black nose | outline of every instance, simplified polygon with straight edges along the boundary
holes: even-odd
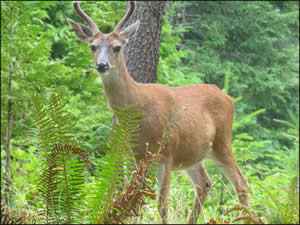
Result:
[[[101,63],[101,61],[96,64],[96,69],[100,72],[106,72],[109,68],[109,66],[107,62],[103,62],[103,60]]]

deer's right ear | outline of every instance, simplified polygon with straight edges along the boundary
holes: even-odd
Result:
[[[124,43],[127,43],[129,39],[135,35],[139,27],[140,23],[140,21],[138,20],[133,24],[132,24],[129,26],[124,30],[120,33],[120,35]]]
[[[91,29],[87,26],[83,24],[78,23],[74,21],[71,19],[67,18],[68,23],[71,25],[74,31],[80,39],[81,40],[88,42],[92,42],[93,40],[93,33]]]

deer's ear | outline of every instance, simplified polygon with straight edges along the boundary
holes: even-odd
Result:
[[[93,38],[93,33],[91,29],[87,26],[83,24],[78,23],[74,21],[71,19],[67,18],[68,23],[71,25],[74,31],[80,39],[80,40],[88,42],[92,42]]]
[[[120,35],[121,39],[126,43],[127,43],[129,39],[135,35],[139,27],[140,23],[139,19],[138,21],[137,21],[133,24],[132,24],[126,28],[126,29],[121,32]]]

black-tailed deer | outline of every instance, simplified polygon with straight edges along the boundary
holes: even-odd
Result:
[[[193,209],[189,219],[189,223],[195,223],[199,216],[200,212],[211,186],[211,182],[202,163],[203,159],[207,156],[211,156],[233,185],[241,203],[247,206],[247,181],[237,165],[232,152],[232,128],[234,108],[232,99],[213,84],[200,84],[178,87],[169,87],[159,84],[145,84],[135,82],[128,73],[124,58],[123,49],[130,38],[137,32],[140,22],[138,21],[122,30],[123,27],[135,10],[136,2],[130,2],[130,8],[122,19],[111,33],[105,34],[100,31],[97,26],[81,9],[78,2],[73,2],[73,7],[80,17],[87,22],[87,26],[68,19],[78,37],[82,40],[88,42],[91,49],[95,67],[101,77],[106,97],[111,106],[124,106],[132,104],[140,104],[143,115],[140,132],[137,140],[137,146],[134,151],[137,162],[142,159],[146,151],[157,152],[160,148],[164,133],[169,123],[168,117],[174,115],[180,110],[180,116],[171,130],[167,143],[160,153],[165,157],[160,163],[159,186],[159,211],[163,222],[167,223],[168,196],[171,174],[172,170],[184,169],[192,180],[195,190],[195,197]]]

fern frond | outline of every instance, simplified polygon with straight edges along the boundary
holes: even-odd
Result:
[[[291,180],[289,185],[288,188],[284,189],[285,191],[283,193],[281,200],[279,200],[277,196],[273,193],[272,193],[260,183],[257,184],[267,193],[267,194],[271,201],[269,201],[266,205],[265,203],[266,208],[265,210],[269,212],[269,218],[270,222],[276,223],[291,224],[299,224],[299,179],[297,176],[292,179]]]
[[[73,133],[72,128],[76,125],[70,123],[70,114],[64,109],[65,105],[62,100],[63,96],[62,92],[58,94],[51,93],[50,99],[48,104],[43,104],[40,98],[37,93],[31,93],[32,103],[33,101],[33,106],[36,117],[34,121],[39,130],[40,146],[42,157],[49,152],[56,143],[71,143],[75,146],[76,144],[73,137]]]
[[[130,171],[123,168],[126,166],[131,166],[132,162],[135,160],[132,151],[136,144],[136,138],[140,124],[140,120],[142,115],[139,111],[140,105],[131,105],[124,107],[113,107],[117,121],[117,122],[113,128],[112,134],[110,137],[107,145],[106,154],[99,162],[95,173],[98,180],[93,184],[91,186],[89,195],[87,208],[92,209],[90,219],[90,223],[102,223],[106,220],[108,213],[115,210],[113,203],[113,200],[120,197],[122,192],[121,191],[125,185],[125,177],[129,178]]]
[[[69,143],[73,141],[73,135],[72,129],[75,125],[75,123],[72,124],[68,121],[70,121],[70,113],[68,112],[64,109],[65,105],[65,104],[62,103],[63,94],[62,92],[57,94],[55,93],[51,93],[50,102],[48,106],[50,116],[55,124],[55,130],[58,136],[58,139],[59,143]]]
[[[35,122],[39,130],[40,144],[42,164],[42,173],[39,188],[46,206],[46,215],[47,223],[51,222],[60,223],[66,223],[77,222],[73,220],[79,217],[78,211],[81,190],[85,180],[86,170],[86,166],[89,166],[87,155],[84,151],[77,147],[75,142],[73,140],[73,133],[72,128],[75,124],[69,124],[70,114],[64,109],[65,105],[62,102],[62,93],[57,94],[51,93],[49,104],[43,104],[40,98],[37,94],[31,94],[33,105],[36,115]]]
[[[119,198],[116,198],[114,201],[112,210],[107,214],[104,223],[111,224],[124,224],[128,218],[134,216],[138,216],[140,207],[146,204],[145,197],[148,197],[154,199],[156,198],[155,192],[150,186],[151,179],[147,179],[150,177],[147,177],[145,171],[151,167],[154,161],[159,159],[160,155],[156,153],[154,155],[150,152],[146,152],[146,157],[140,161],[140,165],[137,171],[133,171],[131,183],[123,190]]]
[[[43,158],[44,154],[45,154],[50,151],[50,150],[57,140],[55,137],[55,134],[54,129],[55,125],[54,123],[48,115],[48,109],[47,105],[42,103],[40,97],[35,93],[31,93],[31,97],[33,104],[33,108],[35,113],[35,117],[34,122],[38,128],[39,130],[39,134],[41,158]]]
[[[47,156],[47,165],[43,171],[42,178],[40,186],[40,190],[47,206],[48,214],[49,222],[64,223],[71,223],[78,215],[73,216],[75,212],[78,212],[79,203],[77,202],[81,201],[80,195],[85,179],[87,173],[86,166],[89,162],[84,151],[77,147],[75,147],[70,144],[56,144]]]

